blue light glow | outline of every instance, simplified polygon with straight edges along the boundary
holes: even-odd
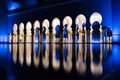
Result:
[[[1,35],[0,38],[0,42],[7,42],[8,40],[7,35]]]
[[[6,56],[8,48],[8,45],[6,44],[0,44],[0,56]]]
[[[113,36],[112,39],[113,42],[120,42],[120,35],[118,36]]]
[[[10,2],[12,3],[9,3],[8,8],[8,10],[12,10],[20,8],[20,7],[19,3],[14,2]]]
[[[112,7],[113,5],[112,10],[112,21],[113,31],[113,35],[112,33],[113,37],[113,42],[120,42],[120,4],[119,6],[120,1],[118,0],[112,0]],[[114,36],[115,34],[115,38]]]
[[[39,47],[38,44],[35,44],[35,49],[37,57],[39,54],[38,55],[39,51]]]
[[[120,45],[112,45],[112,57],[111,55],[110,60],[111,64],[116,65],[120,64],[120,57],[119,59],[120,54],[119,53]]]

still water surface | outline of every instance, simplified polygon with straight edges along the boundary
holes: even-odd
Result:
[[[120,45],[116,44],[51,44],[44,43],[42,44],[32,44],[28,43],[24,44],[22,43],[18,43],[20,44],[0,44],[0,80],[3,78],[9,80],[20,80],[24,79],[33,80],[49,80],[47,79],[54,80],[52,79],[59,80],[71,80],[69,79],[76,80],[93,80],[97,79],[101,80],[109,78],[112,74],[113,73],[117,70],[120,65]]]

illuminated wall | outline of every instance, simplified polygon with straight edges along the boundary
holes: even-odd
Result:
[[[120,42],[120,0],[112,0],[112,19],[113,33],[113,41],[116,42]]]

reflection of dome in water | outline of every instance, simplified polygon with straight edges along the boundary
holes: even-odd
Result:
[[[76,68],[78,73],[83,74],[85,74],[86,70],[86,63],[84,62],[77,61],[76,64]]]
[[[55,59],[55,57],[52,61],[53,68],[56,70],[58,70],[60,67],[60,61]]]
[[[96,64],[92,62],[91,65],[91,71],[94,76],[98,76],[102,75],[103,69],[102,64],[100,63]]]
[[[22,67],[24,60],[24,44],[19,44],[19,61]]]
[[[43,57],[42,60],[43,66],[46,70],[49,66],[49,60],[50,59],[46,58]]]
[[[67,61],[63,60],[63,65],[64,69],[66,72],[70,72],[72,69],[72,61],[71,60]]]
[[[29,65],[30,67],[32,58],[31,55],[31,49],[30,51],[31,47],[32,49],[31,44],[26,44],[26,63],[28,67]]]
[[[39,62],[39,56],[36,56],[36,53],[34,53],[34,63],[35,67],[38,67],[39,65],[40,60]]]
[[[28,56],[27,56],[26,60],[27,66],[30,66],[31,64],[31,55],[30,55]]]
[[[17,61],[17,45],[15,43],[13,46],[13,62],[16,63]]]

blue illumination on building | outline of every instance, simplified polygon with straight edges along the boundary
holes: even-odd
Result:
[[[120,42],[120,4],[119,6],[120,0],[112,0],[112,19],[113,33],[113,41],[116,42]]]
[[[8,8],[9,12],[11,10],[14,10],[20,8],[20,7],[19,3],[15,2],[10,2],[12,3],[9,3]]]
[[[0,42],[8,42],[8,36],[6,35],[0,35]]]
[[[113,42],[120,42],[120,28],[119,30],[120,25],[119,20],[120,22],[119,18],[120,20],[119,11],[120,7],[119,4],[119,0],[104,0],[100,1],[102,0],[95,1],[97,0],[92,0],[88,5],[88,3],[84,3],[84,5],[81,5],[77,6],[79,5],[74,6],[74,8],[72,9],[68,9],[68,11],[65,11],[65,15],[69,13],[66,13],[70,11],[70,10],[74,12],[71,12],[76,14],[71,14],[72,13],[68,14],[72,17],[73,17],[77,14],[80,13],[82,13],[86,15],[87,20],[89,20],[90,14],[96,11],[101,13],[103,19],[102,24],[102,26],[112,26],[112,30],[113,38],[112,37]],[[31,14],[37,11],[42,12],[40,11],[45,11],[45,13],[48,9],[49,12],[51,11],[51,15],[54,11],[58,12],[53,8],[57,6],[57,7],[61,6],[62,7],[66,7],[66,5],[61,3],[61,4],[48,5],[41,8],[37,8],[35,9],[33,8],[29,10],[22,11],[22,10],[18,12],[9,14],[8,13],[8,23],[4,22],[6,21],[1,20],[0,21],[1,22],[3,21],[3,24],[0,23],[0,26],[3,28],[0,30],[3,30],[2,32],[0,31],[0,42],[6,42],[8,41],[8,37],[7,38],[7,39],[1,36],[5,35],[8,36],[8,34],[9,33],[10,33],[14,22],[19,23],[20,23],[19,21],[21,16],[20,15],[29,13],[30,12]],[[15,2],[11,0],[7,2],[6,2],[8,6],[7,5],[8,11],[11,11],[17,9],[21,7],[32,5],[37,3],[37,1],[35,0],[26,0],[21,3],[19,2]],[[37,14],[41,15],[43,14],[36,13],[35,17],[39,17],[37,16],[39,15]],[[72,3],[76,1],[80,1],[78,0],[73,0],[69,3]],[[30,14],[26,16],[25,17],[27,21],[27,17],[29,19]],[[89,11],[86,14],[86,10],[82,10],[85,8]],[[59,14],[58,13],[56,13],[52,15],[58,15],[59,18]],[[87,23],[86,28],[88,26],[89,22],[90,21],[87,21]],[[9,25],[10,26],[7,32],[6,29]],[[9,15],[13,15],[11,18]],[[86,2],[90,1],[88,0],[86,0]],[[83,1],[85,0],[81,0],[81,2]],[[66,1],[67,5],[70,5],[67,3]],[[75,8],[76,10],[72,10]],[[23,21],[24,23],[24,20],[20,20]],[[4,13],[5,12],[1,13],[4,14]],[[15,17],[14,14],[15,14],[16,14]],[[5,25],[8,24],[8,26]],[[53,11],[52,11],[51,10],[55,10]],[[96,5],[97,4],[99,5]],[[64,14],[63,15],[64,17]]]
[[[0,56],[6,56],[7,54],[8,49],[8,45],[6,44],[0,44]]]

